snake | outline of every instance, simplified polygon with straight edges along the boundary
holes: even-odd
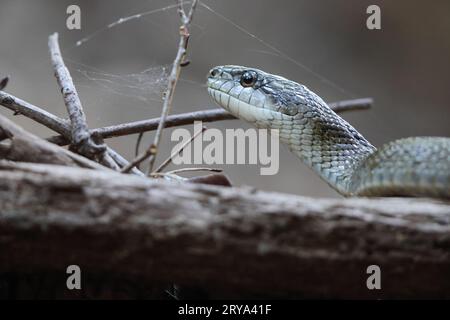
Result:
[[[450,198],[450,137],[416,137],[402,138],[388,143],[377,149],[351,125],[333,111],[321,97],[303,85],[280,76],[268,73],[255,68],[232,65],[212,67],[207,77],[207,87],[209,95],[218,105],[236,117],[260,129],[266,129],[276,133],[281,141],[305,164],[315,172],[330,186],[345,197],[357,196],[374,197],[392,196],[415,197]]]

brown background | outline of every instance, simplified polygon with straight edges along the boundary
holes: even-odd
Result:
[[[295,60],[327,78],[350,94],[346,94],[302,68],[276,54],[268,47],[200,6],[194,19],[189,54],[192,64],[183,70],[182,79],[176,95],[173,112],[178,113],[214,107],[203,86],[206,73],[213,65],[234,64],[255,66],[305,84],[328,101],[367,96],[375,97],[376,104],[373,110],[344,115],[354,126],[376,146],[397,138],[409,136],[449,136],[450,60],[450,18],[450,1],[392,1],[330,0],[310,1],[204,0],[207,5]],[[161,99],[158,93],[147,94],[152,90],[139,90],[147,101],[130,97],[137,91],[119,86],[120,94],[105,90],[99,82],[88,81],[78,70],[89,70],[93,67],[112,74],[136,74],[151,67],[168,65],[173,61],[177,44],[178,16],[173,9],[147,16],[101,33],[81,47],[73,48],[76,41],[122,17],[171,5],[173,1],[102,0],[90,1],[20,0],[0,0],[0,74],[13,76],[7,91],[61,116],[67,116],[53,76],[47,51],[47,36],[58,30],[63,53],[76,81],[91,127],[95,127],[159,116]],[[260,176],[258,166],[227,165],[223,167],[236,185],[253,185],[263,189],[313,196],[337,196],[334,192],[284,148],[281,148],[280,173],[275,176]],[[82,11],[82,31],[70,31],[65,28],[66,9],[69,4],[78,4]],[[367,15],[365,11],[369,4],[378,4],[382,11],[382,31],[368,31],[365,25]],[[130,158],[133,152],[135,136],[107,141],[110,145]],[[15,118],[19,123],[41,135],[49,135],[50,131],[22,118]],[[248,127],[240,121],[215,123],[208,126],[221,128]],[[159,161],[167,156],[171,147],[168,130],[164,136],[165,147]],[[11,114],[2,109],[1,114]]]

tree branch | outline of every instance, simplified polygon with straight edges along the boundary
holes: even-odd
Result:
[[[118,173],[46,165],[22,164],[0,161],[0,272],[24,272],[40,270],[64,274],[67,266],[74,263],[81,266],[83,273],[99,273],[111,278],[128,278],[148,285],[174,282],[183,285],[202,287],[216,297],[355,298],[450,298],[450,203],[424,199],[381,198],[377,199],[316,199],[258,191],[252,188],[223,188],[203,185],[167,183]],[[382,275],[382,290],[367,290],[367,267],[373,264],[380,266]]]
[[[66,137],[66,141],[70,141],[71,137],[71,131],[70,122],[55,115],[43,109],[23,100],[3,91],[0,91],[0,105],[1,105],[12,111],[17,115],[23,115],[29,118]]]
[[[70,123],[64,119],[60,118],[45,110],[3,91],[0,91],[0,104],[17,114],[21,114],[57,132],[61,135],[48,138],[48,141],[62,146],[70,143],[71,132],[70,127]],[[158,126],[160,122],[160,118],[143,120],[100,128],[91,130],[91,135],[97,135],[105,139],[115,137],[155,130]],[[211,122],[225,120],[231,120],[236,119],[233,115],[222,109],[213,109],[168,116],[165,123],[166,128],[191,124],[195,121]],[[373,104],[371,97],[351,100],[328,103],[331,108],[338,113],[356,110],[362,110],[369,109]],[[108,147],[108,152],[121,167],[125,167],[129,162],[112,149]],[[138,175],[144,175],[141,171],[133,167],[132,172]]]
[[[0,128],[9,139],[11,139],[11,144],[8,146],[3,145],[2,156],[9,160],[54,164],[70,166],[80,166],[93,169],[104,170],[108,169],[88,159],[50,143],[28,132],[2,115],[0,115]]]
[[[224,109],[218,108],[217,109],[205,110],[167,116],[165,123],[165,128],[187,125],[194,123],[195,121],[210,122],[238,119]],[[141,133],[157,129],[161,118],[150,119],[142,120],[95,129],[91,130],[92,133],[98,134],[105,139],[110,138],[128,135]],[[348,100],[329,103],[330,108],[334,110],[337,113],[341,113],[349,111],[369,109],[373,104],[373,99],[369,98],[362,98],[360,99]],[[51,142],[60,145],[66,145],[68,142],[63,136],[54,136],[47,139]]]
[[[69,71],[65,65],[60,50],[58,40],[58,34],[56,33],[49,37],[48,44],[55,76],[60,87],[71,122],[71,145],[80,153],[91,159],[98,157],[107,167],[117,170],[119,169],[114,160],[110,157],[106,151],[106,145],[97,143],[92,137],[89,131],[85,114],[84,113],[81,102]]]
[[[45,110],[5,92],[0,91],[0,105],[1,105],[11,110],[16,114],[21,114],[35,121],[60,134],[63,139],[68,143],[70,143],[71,135],[71,124],[64,119],[60,118]],[[114,158],[119,165],[123,167],[129,163],[124,158],[111,148],[107,147],[109,155]],[[132,172],[138,175],[144,175],[141,171],[135,168]]]

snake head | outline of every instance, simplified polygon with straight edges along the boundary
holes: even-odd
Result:
[[[312,100],[316,101],[321,99],[302,85],[279,76],[270,74],[255,68],[230,65],[218,66],[210,70],[207,81],[208,91],[215,102],[235,116],[260,127],[268,128],[270,122],[273,129],[273,120],[287,120],[309,110],[312,106],[307,102]],[[310,95],[314,95],[313,100]]]

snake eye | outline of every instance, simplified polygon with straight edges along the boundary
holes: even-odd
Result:
[[[210,71],[210,76],[212,77],[216,77],[214,76],[218,75],[219,72],[218,69],[215,68]]]
[[[240,80],[240,84],[244,87],[250,87],[254,85],[257,79],[257,76],[255,72],[251,71],[247,71],[243,73]]]

